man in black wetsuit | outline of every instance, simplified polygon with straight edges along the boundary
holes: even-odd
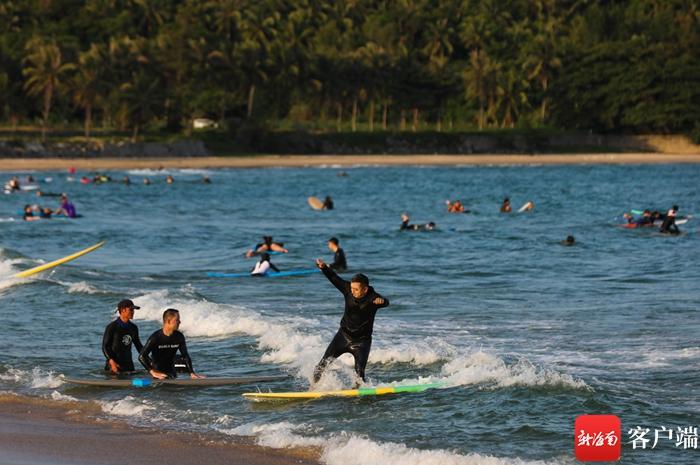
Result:
[[[368,278],[362,274],[357,274],[353,276],[350,282],[343,280],[326,264],[321,259],[317,259],[316,264],[327,278],[343,295],[345,299],[345,308],[343,317],[338,331],[329,345],[321,360],[314,370],[314,383],[319,381],[326,367],[336,358],[345,353],[351,353],[355,360],[355,370],[359,378],[365,381],[365,369],[371,346],[374,319],[377,309],[389,306],[389,301],[377,293],[369,284]]]
[[[140,352],[139,360],[155,379],[176,378],[175,355],[179,349],[186,369],[192,379],[204,378],[204,376],[196,374],[192,366],[192,362],[188,353],[184,335],[178,331],[181,322],[178,309],[167,309],[163,314],[163,327],[150,336]]]
[[[343,250],[339,246],[339,240],[335,237],[331,237],[328,241],[328,247],[334,254],[334,259],[333,263],[328,266],[335,271],[345,271],[347,268],[346,258]]]
[[[679,234],[681,233],[676,224],[675,221],[679,207],[674,205],[667,213],[660,228],[660,233]]]
[[[141,308],[134,305],[133,300],[125,299],[118,303],[117,310],[119,317],[107,326],[103,335],[102,350],[106,360],[105,369],[114,374],[135,371],[131,353],[132,342],[138,352],[140,352],[143,346],[140,340],[137,326],[131,322],[134,316],[134,310]]]

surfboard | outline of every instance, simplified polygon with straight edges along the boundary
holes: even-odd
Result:
[[[517,212],[520,213],[525,211],[529,211],[534,209],[534,204],[530,201],[529,201],[519,208]]]
[[[663,220],[655,220],[653,224],[640,225],[636,223],[629,223],[619,224],[620,227],[632,229],[639,228],[655,227],[659,227],[663,224]],[[688,223],[688,218],[676,219],[675,224],[678,225],[682,225]]]
[[[416,393],[444,386],[442,383],[430,383],[426,384],[412,385],[369,388],[363,388],[347,390],[325,391],[285,392],[276,393],[268,392],[244,393],[243,397],[254,402],[277,401],[312,400],[327,397],[357,397],[378,396],[390,394],[409,393]]]
[[[62,380],[68,383],[85,386],[122,388],[131,387],[143,387],[167,385],[194,387],[209,387],[233,385],[277,381],[288,379],[289,377],[285,375],[275,375],[271,376],[226,377],[217,377],[197,379],[185,378],[180,378],[160,380],[149,378],[141,378],[119,379],[110,378],[100,379],[88,379],[66,378]]]
[[[68,262],[74,260],[103,246],[107,242],[103,241],[92,246],[80,251],[49,263],[32,268],[16,274],[12,277],[19,278],[28,277],[41,272],[55,267]]]
[[[316,197],[312,196],[308,198],[308,202],[312,209],[317,210],[322,210],[324,205],[322,201]]]
[[[233,273],[211,272],[207,272],[207,277],[220,278],[234,278],[255,277],[257,278],[262,277],[273,278],[278,277],[295,276],[313,274],[320,272],[320,270],[316,269],[302,269],[298,270],[293,270],[277,272],[270,272],[265,275],[261,276],[254,276],[249,273]]]

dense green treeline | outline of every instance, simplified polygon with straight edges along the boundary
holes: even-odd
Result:
[[[207,117],[230,129],[260,125],[342,131],[482,129],[544,127],[616,132],[700,133],[700,2],[695,0],[373,0],[5,0],[0,3],[0,120],[7,123],[84,124],[86,135],[95,127],[130,131],[136,138],[142,130],[157,128],[174,133],[191,131],[192,118]]]

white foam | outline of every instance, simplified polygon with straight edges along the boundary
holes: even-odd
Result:
[[[77,402],[78,400],[77,398],[67,395],[62,394],[57,391],[53,391],[50,396],[51,400],[64,401],[70,401]]]
[[[326,437],[304,435],[300,433],[315,433],[314,429],[308,425],[296,425],[286,422],[271,424],[247,424],[228,430],[220,429],[222,433],[234,435],[256,436],[256,441],[259,445],[275,448],[304,447],[317,447],[321,449],[321,461],[328,465],[360,465],[371,464],[394,465],[554,465],[571,463],[571,460],[564,458],[552,461],[526,461],[519,458],[502,458],[473,453],[463,454],[445,450],[421,450],[394,443],[382,443],[354,434],[341,433]]]
[[[108,414],[117,416],[136,417],[143,416],[144,413],[154,411],[155,407],[148,404],[146,400],[140,400],[130,396],[128,396],[123,399],[115,401],[99,401],[102,411]]]
[[[13,368],[9,368],[5,373],[0,374],[0,380],[13,382],[21,385],[25,385],[31,388],[37,389],[48,388],[56,388],[62,385],[63,381],[60,375],[56,375],[53,371],[46,371],[38,367],[35,367],[30,371]]]
[[[59,283],[68,287],[68,292],[72,294],[96,294],[107,293],[104,291],[102,291],[84,281],[73,283]]]
[[[458,386],[480,384],[490,384],[497,388],[501,388],[513,386],[560,386],[578,389],[591,389],[583,380],[575,379],[570,375],[542,367],[537,367],[525,359],[520,359],[516,362],[509,364],[499,357],[480,350],[470,354],[455,358],[443,366],[444,381],[449,386]]]
[[[451,359],[457,351],[455,347],[442,340],[435,338],[418,342],[404,343],[395,344],[387,348],[379,347],[373,348],[369,358],[369,363],[380,363],[384,364],[399,363],[408,363],[418,366],[430,365],[442,361]]]

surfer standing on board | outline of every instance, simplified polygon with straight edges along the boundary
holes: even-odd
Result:
[[[138,327],[130,321],[134,318],[134,310],[141,308],[134,305],[133,300],[125,299],[118,303],[117,308],[118,318],[107,326],[103,335],[102,350],[106,359],[105,370],[115,374],[123,372],[132,372],[135,370],[131,352],[132,344],[139,353],[143,347],[139,337]]]
[[[163,314],[163,328],[154,332],[148,339],[140,353],[139,360],[152,376],[157,379],[176,378],[175,355],[179,349],[186,370],[192,379],[204,378],[204,376],[196,374],[193,369],[192,362],[187,349],[184,335],[178,330],[181,322],[178,309],[167,309]]]
[[[343,280],[321,259],[317,259],[316,264],[326,277],[343,295],[345,299],[345,307],[339,330],[336,334],[326,350],[321,360],[314,369],[313,382],[318,383],[324,371],[333,360],[345,353],[349,353],[353,355],[355,362],[355,370],[359,378],[365,381],[365,370],[371,347],[374,318],[377,310],[389,306],[389,301],[377,293],[369,284],[368,278],[362,274],[357,274],[353,276],[350,282]]]

